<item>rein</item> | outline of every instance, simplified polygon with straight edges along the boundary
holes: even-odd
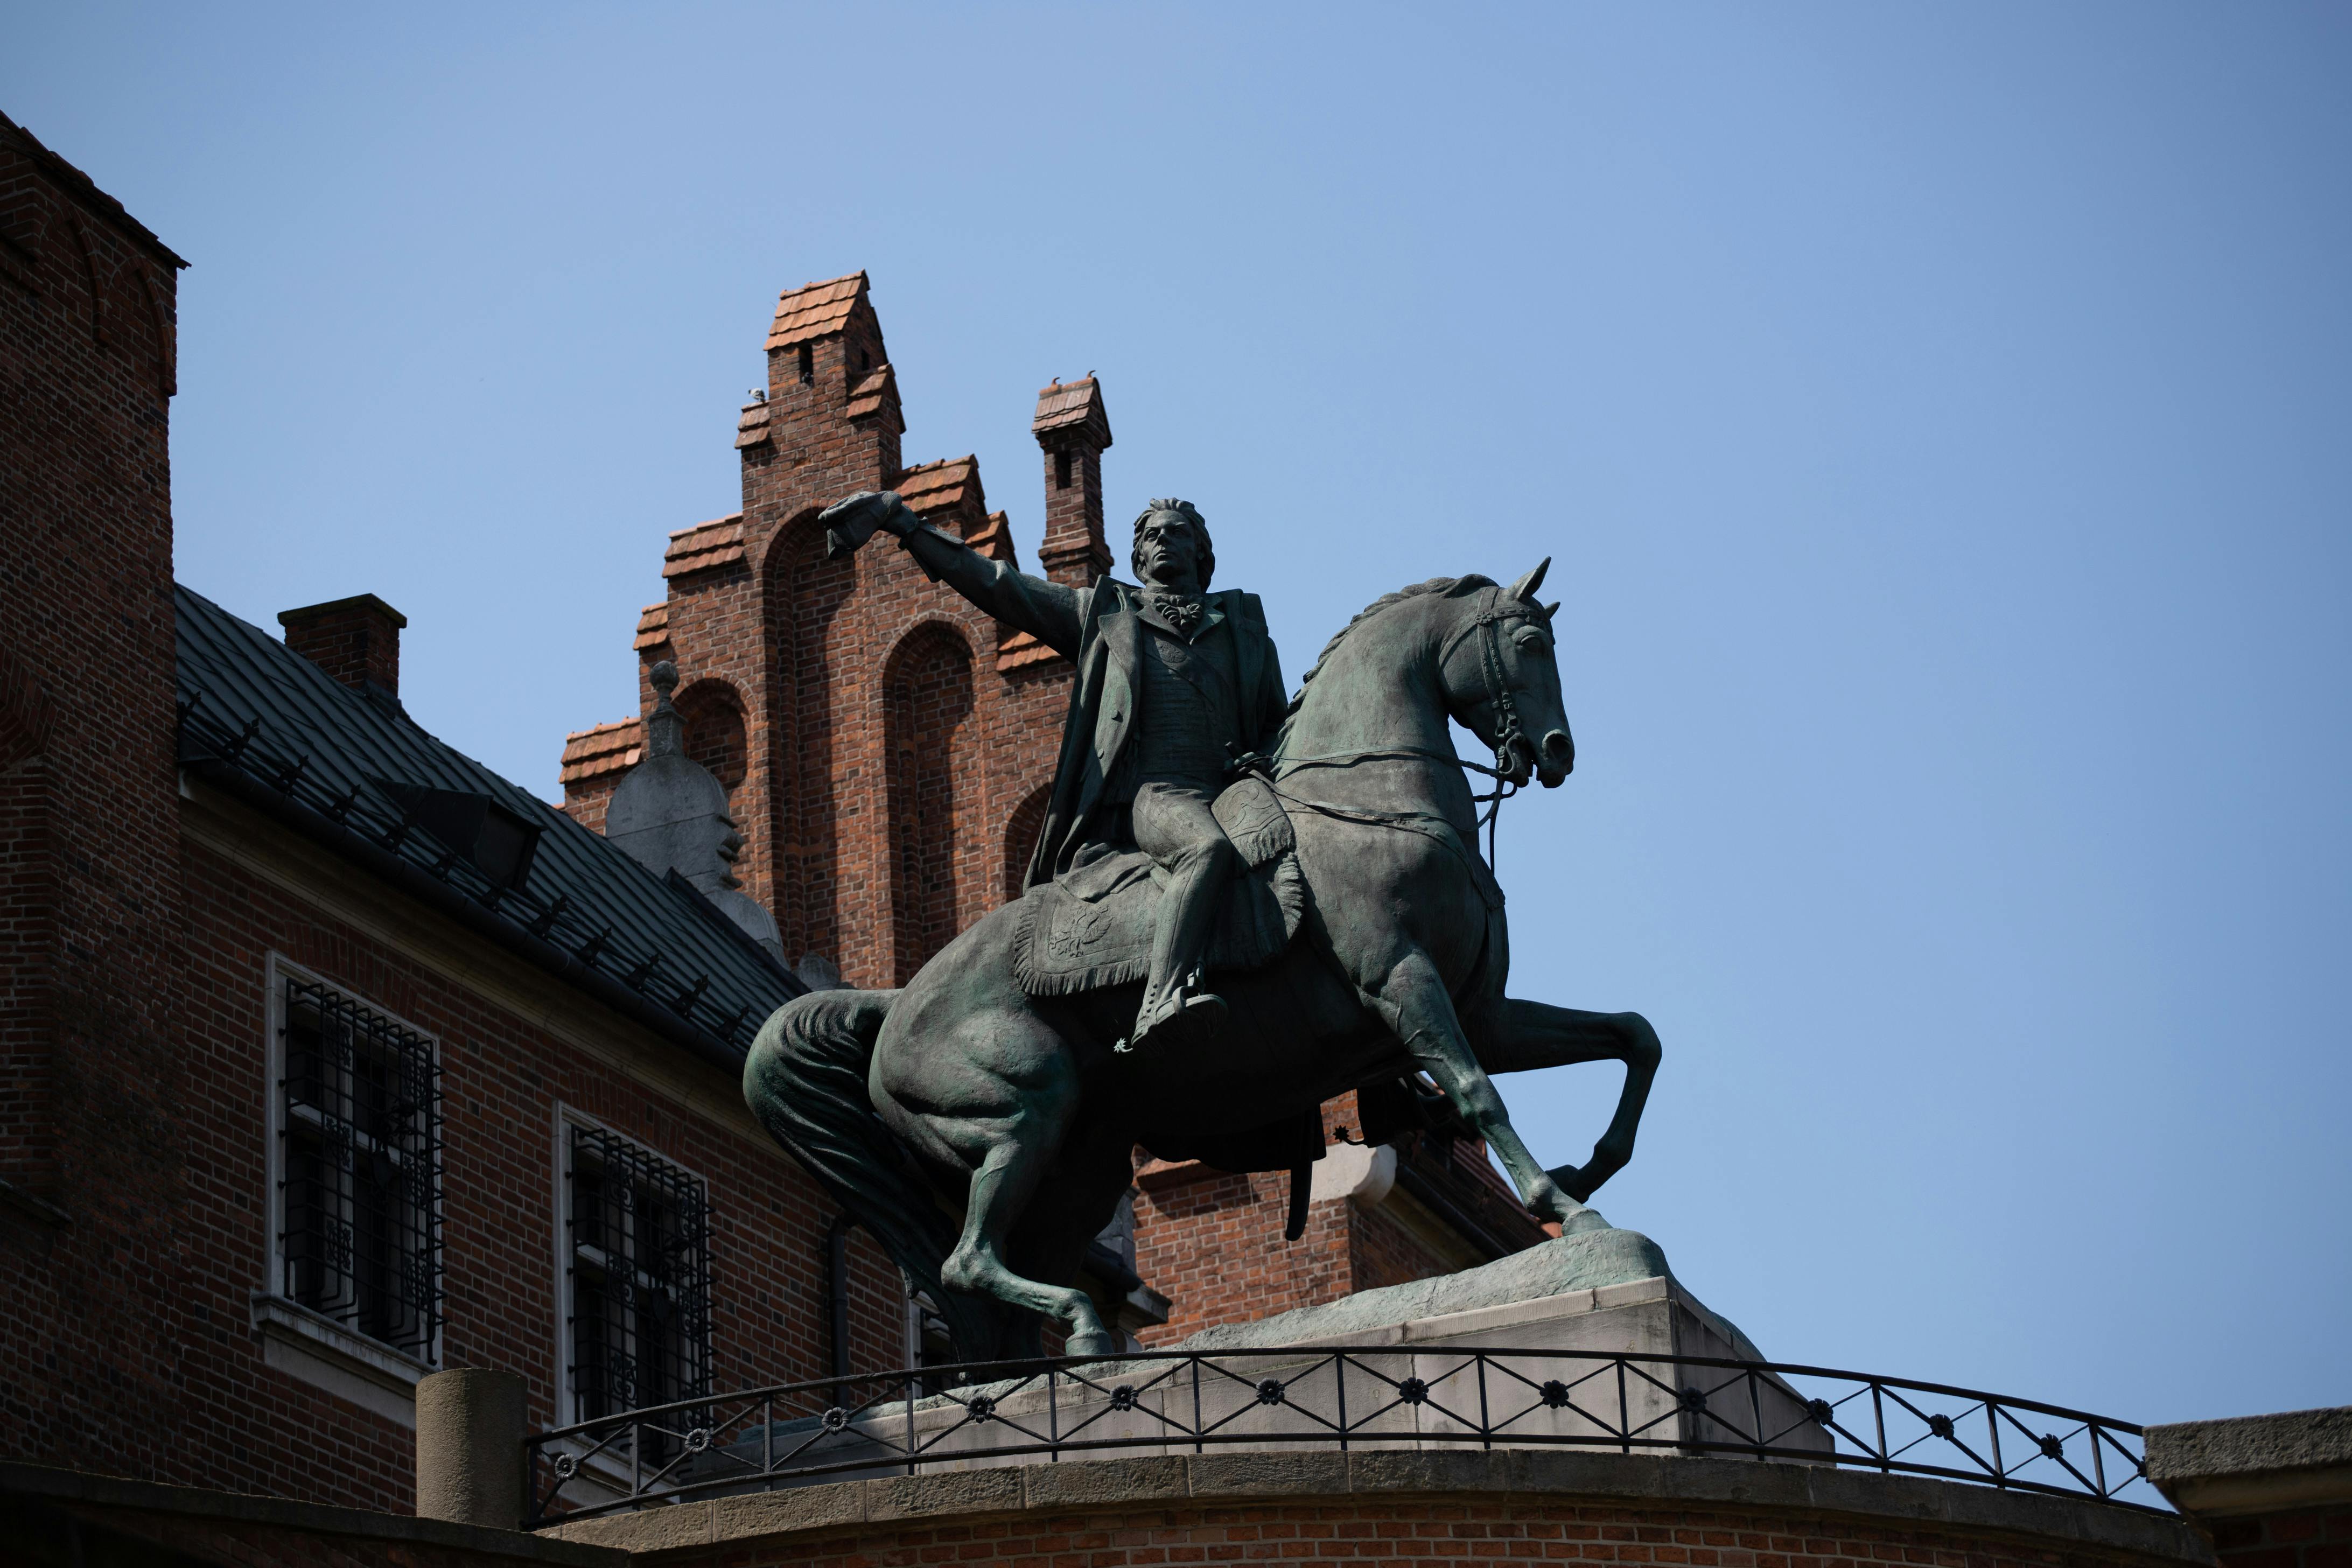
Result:
[[[1506,621],[1542,615],[1538,606],[1500,612],[1493,606],[1500,590],[1490,590],[1489,606],[1444,643],[1436,655],[1439,668],[1464,637],[1482,632],[1481,673],[1499,721],[1494,748],[1496,766],[1490,766],[1429,748],[1397,746],[1312,756],[1244,760],[1245,765],[1255,763],[1275,794],[1285,801],[1334,819],[1406,831],[1427,832],[1420,824],[1434,820],[1449,829],[1440,839],[1458,851],[1458,841],[1449,821],[1432,813],[1361,812],[1294,796],[1279,787],[1279,779],[1296,769],[1312,766],[1350,766],[1368,762],[1424,760],[1453,765],[1497,780],[1495,790],[1472,796],[1473,804],[1488,804],[1476,826],[1486,830],[1486,868],[1493,878],[1496,872],[1496,838],[1500,805],[1525,786],[1513,779],[1516,742],[1528,739],[1504,674],[1498,626]]]

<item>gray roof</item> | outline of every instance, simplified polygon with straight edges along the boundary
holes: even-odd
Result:
[[[680,878],[660,878],[599,835],[426,732],[388,693],[346,688],[269,635],[182,585],[176,591],[181,765],[274,816],[679,1044],[716,1062],[740,1063],[757,1027],[781,1005],[807,987]],[[510,837],[538,830],[527,873],[514,888],[497,886],[495,856],[478,863],[464,847],[436,837],[415,805],[419,790],[448,791],[503,814]]]

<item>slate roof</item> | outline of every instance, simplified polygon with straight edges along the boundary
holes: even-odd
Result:
[[[863,270],[832,280],[810,283],[782,292],[765,347],[771,351],[841,331],[868,286],[867,275]]]
[[[392,700],[342,686],[268,634],[182,585],[176,589],[181,764],[419,897],[430,894],[471,926],[709,1059],[740,1062],[760,1024],[780,1005],[807,989],[688,885],[658,877],[597,834],[429,734]],[[539,830],[535,853],[520,887],[501,891],[478,867],[419,826],[384,784],[477,795]]]

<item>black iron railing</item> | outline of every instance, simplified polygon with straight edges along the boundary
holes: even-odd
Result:
[[[1560,1447],[1830,1464],[2096,1500],[2152,1512],[2169,1511],[2145,1477],[2137,1426],[2041,1403],[1944,1385],[1816,1367],[1702,1357],[1498,1349],[1349,1349],[1158,1352],[1117,1358],[967,1364],[823,1380],[679,1402],[539,1434],[526,1440],[531,1523],[833,1480],[1139,1453],[1201,1453],[1215,1448]]]

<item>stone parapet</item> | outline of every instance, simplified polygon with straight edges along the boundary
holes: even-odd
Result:
[[[2352,1406],[2149,1426],[2144,1436],[2148,1479],[2213,1542],[2221,1568],[2352,1568]]]
[[[2151,1426],[2146,1432],[2146,1458],[2150,1479],[2186,1511],[2215,1517],[2331,1503],[2352,1506],[2352,1407],[2337,1407]]]

